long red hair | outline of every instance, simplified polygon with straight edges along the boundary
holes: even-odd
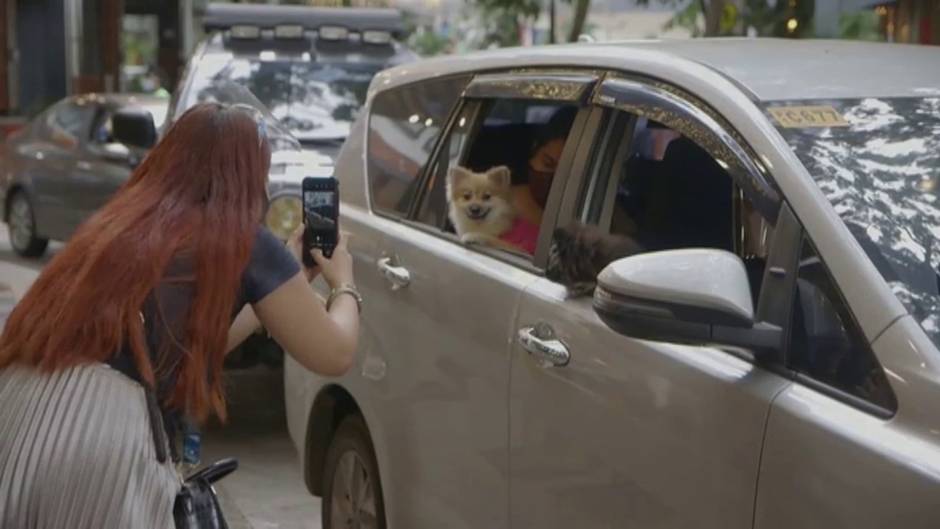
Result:
[[[177,382],[167,404],[201,421],[213,412],[221,419],[226,418],[221,376],[226,343],[241,275],[248,261],[257,227],[263,214],[270,150],[255,120],[243,110],[214,104],[200,104],[181,116],[111,200],[79,228],[70,241],[49,263],[9,317],[0,340],[0,368],[16,363],[31,365],[47,372],[85,363],[106,361],[128,344],[142,379],[152,385],[164,362],[156,353],[156,368],[148,353],[140,311],[147,297],[162,279],[174,256],[187,255],[193,258],[194,297],[189,310]]]

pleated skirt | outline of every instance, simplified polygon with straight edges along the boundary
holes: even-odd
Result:
[[[177,473],[171,461],[162,465],[157,461],[143,387],[102,363],[71,368],[54,373],[41,373],[30,367],[12,366],[0,371],[0,528],[5,529],[173,529],[172,512],[174,499],[180,487]]]

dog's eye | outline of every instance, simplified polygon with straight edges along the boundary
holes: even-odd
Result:
[[[463,199],[468,201],[472,199],[472,193],[468,192],[463,194]]]
[[[489,193],[483,193],[482,196],[482,200],[486,201],[490,200],[491,196]]]

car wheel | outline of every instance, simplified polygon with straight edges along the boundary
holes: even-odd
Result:
[[[367,429],[361,417],[351,416],[343,420],[327,451],[323,481],[322,525],[324,529],[386,529],[384,506],[376,460]]]
[[[35,229],[35,215],[28,197],[23,191],[19,191],[11,198],[8,219],[9,238],[12,248],[19,255],[25,257],[40,257],[45,251],[48,244],[48,239],[37,237]]]

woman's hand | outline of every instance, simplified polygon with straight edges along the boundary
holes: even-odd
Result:
[[[344,284],[354,284],[353,269],[353,261],[347,247],[347,234],[341,232],[336,246],[330,258],[326,258],[319,249],[315,249],[311,252],[319,270],[328,284],[332,288],[336,288]]]
[[[304,227],[302,222],[291,235],[287,242],[287,247],[297,260],[304,272],[308,282],[312,282],[320,273],[320,268],[317,266],[311,268],[307,268],[302,259],[303,237]]]

